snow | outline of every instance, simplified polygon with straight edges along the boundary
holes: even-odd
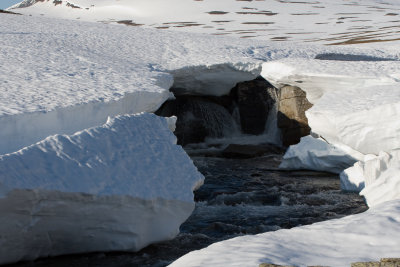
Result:
[[[1,34],[8,37],[0,39],[0,56],[3,63],[0,67],[0,81],[5,88],[0,93],[0,120],[3,129],[0,133],[0,154],[13,152],[26,146],[39,141],[52,134],[71,134],[77,131],[104,123],[108,117],[120,114],[155,111],[170,95],[169,89],[175,80],[168,70],[182,69],[186,65],[196,65],[205,66],[226,64],[226,57],[219,55],[218,51],[221,47],[217,39],[213,41],[216,47],[213,58],[204,58],[204,40],[198,40],[199,45],[184,53],[200,35],[191,40],[190,36],[166,34],[154,35],[152,31],[147,31],[136,29],[127,29],[116,26],[28,17],[7,15],[0,17],[2,30]],[[225,68],[228,74],[240,69],[245,74],[231,76],[225,75],[224,81],[228,86],[242,79],[252,79],[259,68],[254,59],[246,59],[250,64],[248,68],[245,63],[238,65],[232,64]],[[231,52],[229,58],[234,62],[239,60]],[[162,41],[164,45],[156,45]],[[176,37],[181,41],[176,43]],[[177,76],[181,73],[175,70]],[[208,50],[209,55],[214,54]]]
[[[307,226],[298,227],[287,230],[280,230],[252,236],[251,235],[239,237],[213,244],[204,249],[188,253],[170,265],[170,267],[188,266],[257,266],[261,263],[271,263],[283,265],[306,266],[328,266],[337,267],[350,266],[351,262],[366,261],[376,261],[382,258],[393,258],[398,257],[400,251],[398,245],[400,234],[398,230],[400,222],[400,200],[395,200],[376,206],[363,213],[342,218],[323,222]]]
[[[0,60],[5,63],[0,65],[0,82],[4,89],[0,93],[0,122],[4,130],[0,131],[0,154],[11,153],[54,134],[72,134],[77,131],[105,123],[107,116],[140,112],[153,112],[167,99],[171,96],[168,90],[171,86],[186,86],[192,93],[222,95],[236,82],[252,79],[260,73],[262,62],[290,57],[308,59],[328,53],[338,53],[354,55],[368,55],[383,59],[398,58],[398,51],[390,49],[348,48],[325,47],[295,44],[267,44],[261,41],[240,39],[139,28],[36,17],[7,15],[0,15],[0,34],[7,38],[0,38]]]
[[[400,85],[399,84],[398,74],[400,69],[400,61],[396,60],[387,61],[384,59],[377,59],[373,61],[355,60],[357,61],[345,61],[345,65],[342,60],[325,60],[309,59],[290,58],[277,61],[267,62],[263,64],[263,69],[261,75],[277,87],[287,84],[301,87],[307,94],[307,98],[312,104],[316,104],[324,94],[334,92],[338,94],[343,93],[347,94],[339,99],[334,98],[337,101],[357,101],[357,97],[363,96],[359,91],[369,87]],[[366,96],[353,107],[346,103],[345,109],[341,109],[333,105],[329,105],[336,108],[334,111],[346,114],[351,109],[360,110],[365,108],[364,101],[368,104],[374,104],[377,96],[373,99],[368,99],[368,97],[374,98],[374,96]],[[384,101],[390,101],[390,97],[386,97]],[[385,94],[379,94],[380,97],[385,97]],[[375,106],[381,105],[379,101]]]
[[[399,137],[400,125],[397,118],[400,114],[400,81],[397,77],[400,70],[400,61],[396,60],[387,61],[375,59],[366,61],[361,58],[352,61],[288,58],[264,63],[261,75],[278,87],[287,84],[301,87],[307,93],[307,98],[314,104],[312,108],[306,111],[308,122],[314,135],[319,136],[325,140],[313,140],[310,136],[298,145],[290,147],[285,156],[281,168],[303,168],[317,170],[323,170],[338,173],[355,163],[354,159],[363,161],[363,155],[372,154],[376,155],[383,151],[389,151],[400,147],[400,141]],[[357,172],[350,171],[348,175],[353,176],[354,186],[343,184],[346,190],[356,190],[361,184],[360,178]],[[341,160],[337,163],[338,151],[332,148],[341,148],[344,152],[339,152]]]
[[[280,165],[279,168],[284,169],[305,169],[319,171],[325,171],[335,173],[339,173],[350,166],[358,160],[364,159],[362,154],[347,148],[340,147],[336,147],[326,142],[320,138],[315,138],[311,136],[306,136],[302,137],[299,144],[290,146],[286,152]]]
[[[115,251],[127,250],[136,251],[151,243],[172,238],[178,233],[180,224],[184,222],[194,209],[193,191],[201,185],[204,179],[182,148],[176,144],[176,138],[169,129],[167,120],[152,114],[143,114],[118,116],[109,120],[102,126],[86,129],[71,135],[59,135],[51,136],[40,142],[14,153],[0,156],[0,212],[3,218],[0,220],[1,244],[0,264],[46,256],[97,251]]]
[[[394,1],[382,1],[368,0],[351,2],[344,0],[333,1],[329,0],[309,1],[265,1],[205,0],[201,1],[163,0],[121,0],[117,1],[97,0],[65,0],[57,4],[52,1],[39,1],[25,0],[19,5],[15,5],[12,11],[38,16],[42,15],[53,17],[91,21],[100,21],[106,23],[115,23],[119,21],[127,21],[133,25],[164,30],[184,31],[258,39],[264,40],[332,44],[376,44],[380,48],[383,42],[397,43],[398,37],[396,30],[400,6]]]
[[[207,66],[194,66],[186,67],[172,71],[170,72],[174,77],[174,87],[185,89],[178,92],[181,94],[189,93],[193,94],[217,96],[228,95],[233,87],[239,82],[252,80],[258,77],[261,71],[261,65],[256,63],[252,64],[235,63],[237,64],[226,63],[228,64],[222,64]]]
[[[314,105],[306,114],[315,137],[305,137],[299,145],[290,148],[282,164],[284,168],[309,168],[337,173],[355,163],[354,168],[346,170],[342,183],[347,189],[361,191],[371,208],[368,212],[339,220],[217,243],[202,251],[190,253],[172,266],[222,265],[253,266],[263,261],[304,265],[318,264],[342,266],[358,260],[376,260],[382,257],[395,257],[400,253],[397,248],[400,202],[392,200],[399,197],[398,158],[391,150],[399,148],[398,132],[400,65],[395,18],[381,15],[399,10],[397,2],[368,0],[359,2],[321,0],[314,4],[286,1],[268,2],[268,7],[261,1],[173,1],[121,0],[110,5],[108,1],[71,0],[83,9],[68,7],[66,1],[56,7],[52,1],[39,2],[27,7],[11,9],[34,17],[0,14],[0,124],[0,214],[0,230],[1,258],[3,263],[49,255],[114,250],[137,250],[148,244],[173,237],[194,207],[192,190],[203,180],[181,148],[173,145],[175,140],[168,128],[173,129],[175,118],[164,120],[148,114],[117,116],[124,114],[155,111],[170,96],[170,86],[186,88],[185,93],[223,95],[237,82],[252,79],[260,74],[278,87],[284,84],[296,85],[306,91],[307,97]],[[138,27],[55,19],[49,17],[59,17],[78,20],[113,22],[125,19],[146,25]],[[246,37],[255,36],[254,40],[150,29],[151,27]],[[360,42],[367,43],[356,46],[316,46],[309,43],[335,44]],[[278,43],[264,42],[272,38],[308,42],[304,44],[294,42]],[[250,10],[277,15],[236,13]],[[209,11],[226,11],[224,15],[212,15]],[[379,46],[370,45],[379,41]]]
[[[364,160],[356,163],[351,167],[343,171],[340,175],[342,189],[350,191],[354,191],[358,192],[365,197],[368,206],[372,207],[380,204],[384,202],[396,199],[400,199],[400,178],[399,173],[400,167],[399,162],[400,150],[393,150],[388,152],[381,152],[377,155],[366,155]]]

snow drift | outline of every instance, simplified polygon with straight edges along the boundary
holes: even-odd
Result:
[[[357,162],[351,167],[346,169],[340,175],[342,190],[361,192],[359,193],[365,197],[368,206],[372,207],[389,200],[400,198],[400,166],[399,162],[400,156],[400,150],[394,150],[387,152],[380,152],[379,155],[366,155],[364,160]]]
[[[56,135],[14,153],[0,156],[0,233],[0,243],[2,248],[0,252],[0,264],[70,253],[77,253],[97,251],[118,251],[125,250],[136,251],[151,243],[172,238],[178,233],[180,224],[189,216],[194,208],[193,191],[202,184],[203,178],[181,147],[176,145],[176,138],[170,130],[166,119],[149,114],[119,116],[110,120],[102,126],[91,128],[72,135]]]

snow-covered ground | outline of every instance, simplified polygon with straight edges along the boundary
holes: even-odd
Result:
[[[377,43],[380,47],[382,41],[399,41],[398,32],[399,23],[400,5],[398,1],[362,0],[355,1],[341,0],[333,1],[329,0],[305,1],[278,0],[268,1],[263,0],[253,1],[221,0],[184,1],[180,0],[121,0],[117,1],[101,0],[68,0],[46,1],[26,0],[20,4],[15,5],[12,11],[28,14],[91,21],[99,21],[107,23],[115,22],[129,25],[156,28],[161,30],[170,29],[184,31],[207,33],[217,35],[227,35],[244,38],[252,38],[276,41],[299,41],[312,43],[335,44],[346,44]]]
[[[321,139],[303,138],[302,143],[289,149],[282,167],[316,169],[338,172],[355,164],[353,168],[341,174],[345,189],[361,190],[374,209],[364,214],[311,226],[222,242],[200,252],[191,253],[175,264],[185,266],[200,264],[213,266],[270,261],[275,263],[339,265],[361,259],[375,259],[400,253],[394,243],[398,238],[400,202],[392,199],[400,198],[398,155],[392,151],[399,148],[400,53],[396,42],[379,42],[379,46],[370,46],[370,42],[396,40],[399,8],[397,1],[271,1],[267,7],[265,1],[160,1],[120,1],[116,2],[104,1],[73,0],[68,1],[42,1],[12,11],[39,16],[23,16],[0,14],[0,152],[1,156],[0,177],[2,214],[14,212],[9,204],[24,198],[31,200],[20,204],[27,213],[15,215],[22,228],[14,228],[11,218],[2,216],[2,231],[41,231],[51,226],[36,222],[35,212],[42,207],[37,199],[49,198],[62,203],[83,193],[97,196],[91,204],[100,214],[102,199],[138,197],[145,201],[154,188],[146,188],[142,196],[134,189],[122,192],[117,184],[108,184],[108,166],[116,167],[115,156],[121,156],[123,164],[132,151],[124,151],[119,140],[130,143],[131,130],[103,126],[109,116],[154,111],[171,95],[168,90],[173,84],[199,94],[221,95],[227,92],[236,82],[253,79],[260,74],[278,87],[284,84],[300,86],[314,105],[306,114],[314,135]],[[123,239],[122,245],[89,248],[92,243],[84,243],[76,252],[56,247],[60,228],[55,229],[47,239],[49,245],[38,250],[28,246],[5,254],[3,262],[46,255],[109,249],[136,249],[150,242],[170,237],[190,209],[185,208],[171,228],[137,245]],[[290,35],[290,40],[317,43],[365,43],[360,46],[319,46],[295,42],[272,43],[254,39],[242,39],[172,31],[168,29],[246,36],[265,31],[257,38],[281,40]],[[185,203],[192,207],[191,191],[200,178],[197,172],[186,172],[188,186],[179,191],[155,192],[151,199],[166,198],[172,201],[181,201],[178,195],[187,196]],[[91,160],[101,163],[94,155],[102,152],[102,142],[93,134],[108,127],[110,139],[108,151],[122,149],[122,155],[109,154],[104,169],[95,170],[90,168]],[[125,123],[132,122],[132,129],[157,133],[166,129],[165,125],[156,129],[148,124],[156,118],[143,115],[139,117],[118,117]],[[153,157],[142,157],[146,164],[152,161],[155,170],[161,170],[163,166],[155,139],[138,140],[151,148]],[[85,180],[83,184],[74,180],[78,176],[88,177],[100,170],[102,186],[111,188],[103,192],[93,187],[94,180]],[[109,22],[127,20],[147,25],[139,27],[56,19],[50,17]],[[2,247],[22,245],[29,236],[21,234],[13,242],[9,236],[1,240]],[[85,144],[73,140],[88,136],[95,148],[92,153],[86,151]],[[67,183],[56,184],[47,177],[66,174],[69,178]],[[75,234],[84,236],[90,232],[84,224]],[[70,148],[77,149],[74,154],[88,157],[76,159],[67,152]],[[170,149],[167,154],[173,158],[181,153]],[[138,174],[142,181],[147,179],[147,173]],[[86,203],[83,195],[75,205]],[[72,217],[73,211],[66,209],[66,214]],[[113,214],[118,224],[125,225]],[[44,139],[55,134],[66,134]],[[140,158],[140,153],[131,157]],[[191,164],[188,158],[183,163]],[[104,192],[113,192],[109,197]],[[34,165],[40,161],[45,165]],[[65,172],[59,172],[57,165]]]

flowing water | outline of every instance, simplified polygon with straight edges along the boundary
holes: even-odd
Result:
[[[363,199],[358,194],[341,192],[339,177],[333,174],[308,171],[281,171],[277,169],[283,154],[271,154],[249,159],[230,159],[218,157],[205,157],[197,153],[192,159],[197,167],[206,177],[204,185],[195,193],[196,207],[192,215],[181,227],[181,232],[175,239],[150,246],[136,253],[99,253],[58,257],[13,265],[26,267],[63,266],[165,266],[181,256],[193,250],[204,248],[212,243],[241,235],[254,234],[299,226],[362,212],[367,209]]]

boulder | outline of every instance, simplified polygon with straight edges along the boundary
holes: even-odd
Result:
[[[175,134],[178,139],[178,144],[185,145],[192,143],[203,143],[206,137],[219,138],[233,134],[240,131],[229,110],[231,102],[227,97],[197,96],[181,95],[183,96],[177,96],[175,100],[170,100],[163,104],[161,108],[155,113],[158,115],[168,117],[173,116],[177,116],[178,120],[177,119]]]
[[[239,111],[241,128],[243,133],[247,134],[258,135],[264,133],[266,124],[270,110],[272,109],[276,102],[277,89],[264,79],[260,77],[254,80],[239,83],[232,89],[231,94],[237,104]]]
[[[306,99],[306,94],[303,90],[298,87],[292,86],[285,86],[280,89],[279,98],[278,121],[278,126],[281,130],[282,140],[284,146],[288,146],[299,143],[301,137],[306,136],[310,134],[310,129],[307,118],[305,115],[305,111],[312,107],[312,104]]]

